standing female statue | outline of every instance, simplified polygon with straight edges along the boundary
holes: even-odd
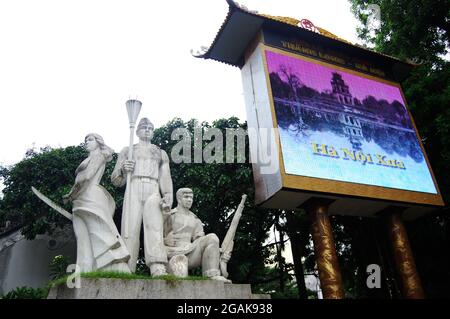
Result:
[[[77,265],[81,268],[81,272],[86,272],[96,270],[130,272],[127,262],[130,257],[129,253],[112,219],[115,211],[115,203],[112,197],[105,188],[99,184],[104,173],[106,163],[112,159],[113,150],[105,145],[102,136],[92,133],[85,137],[85,147],[89,153],[88,157],[79,165],[75,172],[76,176],[75,183],[69,193],[62,198],[73,203],[73,225],[77,243]]]

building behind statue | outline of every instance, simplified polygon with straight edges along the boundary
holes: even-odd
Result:
[[[33,240],[27,240],[21,233],[21,225],[13,224],[10,221],[6,226],[0,229],[0,295],[6,294],[10,291],[23,286],[35,288],[40,288],[45,286],[50,280],[50,264],[54,257],[58,255],[63,255],[71,260],[75,260],[76,244],[72,229],[68,227],[58,231],[51,236],[47,235],[39,235]]]

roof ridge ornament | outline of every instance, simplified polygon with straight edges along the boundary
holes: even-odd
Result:
[[[302,28],[306,29],[313,32],[321,34],[321,33],[318,27],[315,26],[310,20],[306,19],[303,19],[296,25]]]

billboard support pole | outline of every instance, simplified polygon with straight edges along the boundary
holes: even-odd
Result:
[[[312,223],[312,237],[314,244],[314,251],[319,274],[320,281],[324,299],[341,299],[345,298],[341,274],[336,252],[332,229],[328,214],[328,207],[333,200],[322,198],[311,198],[302,206],[308,214]]]
[[[392,245],[393,254],[397,271],[401,281],[402,294],[405,299],[424,299],[425,297],[420,278],[416,267],[409,241],[401,216],[403,208],[397,207],[391,207],[385,210],[389,212],[385,214],[387,221],[389,237]]]

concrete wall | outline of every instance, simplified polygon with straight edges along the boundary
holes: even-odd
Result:
[[[75,262],[76,244],[73,233],[71,229],[66,229],[53,236],[41,235],[37,236],[35,240],[27,240],[20,234],[20,230],[6,236],[0,238],[0,294],[4,294],[18,287],[27,286],[37,288],[45,286],[49,280],[50,270],[49,265],[53,258],[58,255],[63,255],[68,257],[71,262]]]
[[[70,289],[64,284],[54,287],[49,292],[48,299],[269,299],[271,295],[256,294],[252,294],[250,284],[231,284],[213,280],[173,280],[169,281],[163,280],[145,280],[109,278],[82,278],[80,280],[80,289]]]

